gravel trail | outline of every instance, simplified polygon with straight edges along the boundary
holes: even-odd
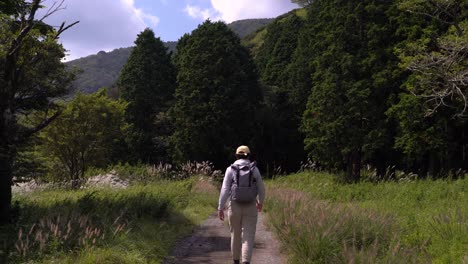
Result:
[[[215,212],[189,237],[178,242],[170,257],[166,258],[165,264],[193,264],[198,263],[227,264],[232,264],[230,249],[230,234],[226,219],[223,223],[218,218]],[[273,233],[267,229],[263,213],[259,213],[257,227],[254,250],[251,264],[286,264],[286,259],[281,253],[279,243]]]

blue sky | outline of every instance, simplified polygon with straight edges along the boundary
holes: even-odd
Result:
[[[220,20],[229,23],[236,20],[252,18],[272,18],[298,7],[289,0],[64,0],[61,10],[44,19],[47,23],[58,26],[64,21],[68,24],[78,20],[81,21],[61,35],[60,41],[68,51],[67,61],[93,54],[102,50],[109,51],[118,48],[132,46],[137,34],[147,27],[151,28],[163,41],[177,41],[184,33],[189,33],[201,23],[208,18],[214,21]],[[62,0],[44,0],[43,4],[45,7],[38,16],[42,15],[54,4],[59,4]]]

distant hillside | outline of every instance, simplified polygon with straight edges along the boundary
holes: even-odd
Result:
[[[80,91],[86,93],[92,93],[103,87],[109,87],[113,85],[117,79],[121,69],[127,60],[133,48],[134,47],[121,48],[108,52],[101,51],[96,54],[68,62],[66,65],[77,68],[79,72],[73,86],[71,93],[74,93]],[[174,52],[177,42],[173,41],[171,42],[165,42],[166,47],[168,47],[169,52]]]
[[[230,29],[237,33],[240,38],[243,38],[248,35],[263,27],[274,20],[273,18],[269,19],[248,19],[236,21],[233,22],[228,25]]]
[[[110,87],[115,83],[122,68],[131,53],[132,47],[121,48],[108,52],[100,51],[99,53],[68,62],[67,65],[76,68],[80,71],[74,83],[71,93],[75,93],[79,91],[86,93],[92,93],[103,87]],[[233,22],[228,25],[232,30],[238,34],[241,38],[257,30],[274,20],[272,19],[247,19]],[[174,52],[176,48],[177,43],[176,41],[164,42],[170,52]]]
[[[274,26],[273,24],[277,23],[281,23],[293,15],[295,15],[303,19],[306,19],[307,13],[306,9],[296,9],[282,15],[271,21],[275,23],[267,23],[270,24],[265,26],[260,27],[248,34],[242,38],[242,44],[250,50],[252,55],[255,57],[263,44],[268,31]]]

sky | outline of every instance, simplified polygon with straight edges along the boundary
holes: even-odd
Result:
[[[162,41],[176,41],[186,33],[189,33],[208,18],[213,21],[223,21],[227,23],[242,19],[257,18],[272,18],[278,16],[298,7],[289,0],[64,0],[60,10],[43,20],[52,26],[59,26],[63,22],[70,24],[76,21],[81,21],[61,34],[60,40],[68,54],[65,61],[69,61],[104,51],[108,52],[118,48],[133,46],[137,35],[146,28],[151,28]],[[59,5],[62,0],[43,0],[44,7],[38,15],[38,19],[46,13],[49,8]]]

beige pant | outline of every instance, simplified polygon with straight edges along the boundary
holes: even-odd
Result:
[[[245,204],[231,201],[228,211],[228,216],[230,228],[231,236],[231,252],[234,260],[241,260],[241,262],[250,262],[252,254],[254,243],[256,229],[257,217],[258,213],[256,207],[256,202]],[[240,258],[242,255],[242,259]]]

